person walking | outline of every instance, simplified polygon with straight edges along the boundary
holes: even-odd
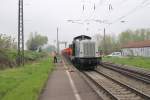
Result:
[[[56,51],[54,51],[53,54],[54,59],[54,63],[57,63],[57,60]]]

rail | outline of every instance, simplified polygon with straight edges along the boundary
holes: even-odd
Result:
[[[150,73],[141,71],[139,71],[125,67],[123,67],[123,66],[110,63],[102,62],[104,63],[100,63],[102,64],[100,65],[104,67],[118,72],[129,76],[136,79],[148,84],[150,84]]]

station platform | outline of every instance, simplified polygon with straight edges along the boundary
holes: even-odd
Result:
[[[43,92],[40,97],[39,100],[100,100],[99,96],[94,92],[94,91],[84,80],[77,72],[69,67],[69,64],[65,64],[65,62],[63,61],[61,62],[56,64],[55,70],[50,75],[45,88],[44,88]]]

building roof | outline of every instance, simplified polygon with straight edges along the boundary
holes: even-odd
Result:
[[[127,44],[121,47],[124,48],[137,48],[146,47],[150,47],[150,40],[146,40],[144,41],[135,41],[137,42],[133,41],[135,42],[130,42]]]

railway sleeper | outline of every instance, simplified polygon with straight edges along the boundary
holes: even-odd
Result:
[[[120,96],[118,100],[145,100],[140,97],[130,97],[126,96],[128,97],[122,96],[123,97]]]
[[[131,94],[131,92],[130,91],[126,91],[114,90],[110,90],[110,92],[117,94]]]

